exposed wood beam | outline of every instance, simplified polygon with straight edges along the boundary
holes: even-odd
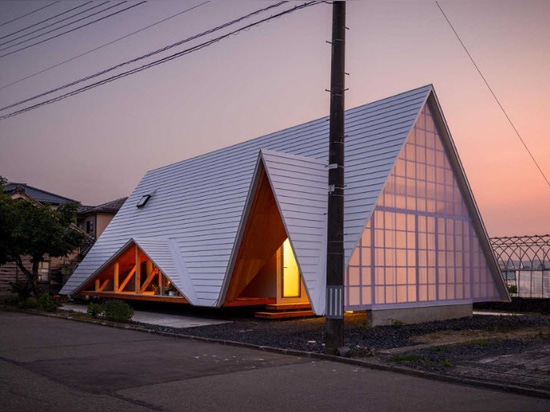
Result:
[[[140,293],[143,293],[151,283],[158,274],[159,276],[160,274],[158,269],[154,269],[148,276],[140,289]],[[159,284],[160,282],[160,275],[159,277]]]
[[[101,279],[96,279],[95,284],[95,291],[100,292],[102,292],[110,281],[110,279],[105,279],[102,284]]]
[[[113,279],[114,283],[113,290],[115,291],[119,291],[119,263],[117,262],[116,261],[113,267]]]
[[[136,244],[135,249],[135,263],[136,267],[135,288],[135,293],[138,294],[140,293],[141,283],[141,274],[139,256],[139,250]]]
[[[163,296],[148,294],[136,294],[132,292],[117,293],[108,291],[101,292],[90,290],[84,290],[80,294],[91,296],[114,299],[134,300],[151,301],[161,302],[182,303],[190,303],[182,296],[169,296],[165,295]]]
[[[122,283],[116,290],[118,292],[122,292],[129,282],[134,275],[136,271],[136,266],[134,266]]]

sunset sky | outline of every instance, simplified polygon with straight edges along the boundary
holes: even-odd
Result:
[[[169,62],[45,106],[0,121],[0,174],[12,182],[21,182],[93,205],[129,195],[146,171],[328,115],[330,72],[331,5],[322,3],[270,21]],[[347,109],[430,83],[434,86],[490,237],[550,233],[550,188],[530,157],[434,1],[349,1],[347,7]],[[95,18],[132,6],[124,12],[27,49],[2,56],[46,37],[28,40],[40,32],[10,41],[53,22],[18,31],[87,2],[81,1],[4,1],[0,1],[0,108],[104,70],[276,3],[269,1],[152,1],[144,4],[94,1],[71,13],[97,6],[94,11],[116,6]],[[443,0],[439,3],[548,179],[550,176],[550,0],[482,1]],[[249,23],[304,3],[292,1],[258,16],[124,68],[130,69],[185,49]],[[25,80],[17,81],[194,7],[188,11],[159,24]],[[30,104],[0,111],[1,116]],[[67,31],[73,25],[49,35]]]

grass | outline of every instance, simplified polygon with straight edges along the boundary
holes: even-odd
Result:
[[[512,327],[508,326],[499,325],[495,325],[489,329],[489,332],[500,333],[507,333],[517,328]]]
[[[477,346],[486,347],[487,347],[498,344],[496,343],[498,342],[494,339],[482,338],[478,339],[476,339],[469,342],[468,344]]]
[[[423,358],[416,354],[395,354],[397,355],[392,355],[390,358],[391,361],[398,362],[404,362],[419,363]]]
[[[368,330],[372,329],[372,324],[368,322],[362,322],[358,324],[359,329],[364,330]]]
[[[391,319],[390,321],[390,325],[393,327],[400,327],[405,325],[406,324],[402,321],[397,319]]]
[[[411,365],[428,366],[434,365],[434,362],[440,366],[447,367],[451,367],[456,366],[454,362],[447,358],[439,361],[433,360],[433,361],[423,356],[413,353],[409,353],[407,354],[397,354],[390,357],[390,361],[400,363],[406,363]]]

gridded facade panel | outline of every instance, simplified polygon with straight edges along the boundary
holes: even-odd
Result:
[[[474,229],[452,168],[447,156],[429,108],[425,105],[400,155],[349,263],[346,274],[347,291],[345,304],[347,309],[368,309],[374,307],[422,303],[469,301],[498,295],[482,250]]]

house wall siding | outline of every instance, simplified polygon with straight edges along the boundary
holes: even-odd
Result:
[[[12,294],[10,284],[10,282],[14,282],[18,277],[18,270],[16,264],[12,262],[0,265],[0,295],[8,295]]]
[[[25,275],[14,262],[9,262],[3,265],[0,265],[0,295],[8,295],[12,294],[11,289],[10,282],[12,282],[25,279]],[[75,252],[66,257],[53,258],[46,255],[43,259],[49,263],[49,282],[41,282],[42,285],[47,285],[53,282],[62,281],[62,277],[56,278],[65,265],[70,271],[78,259],[78,253]],[[30,270],[32,270],[32,264],[29,256],[23,256],[23,265]],[[61,285],[54,284],[54,290],[59,289]],[[51,276],[55,274],[56,276]]]

